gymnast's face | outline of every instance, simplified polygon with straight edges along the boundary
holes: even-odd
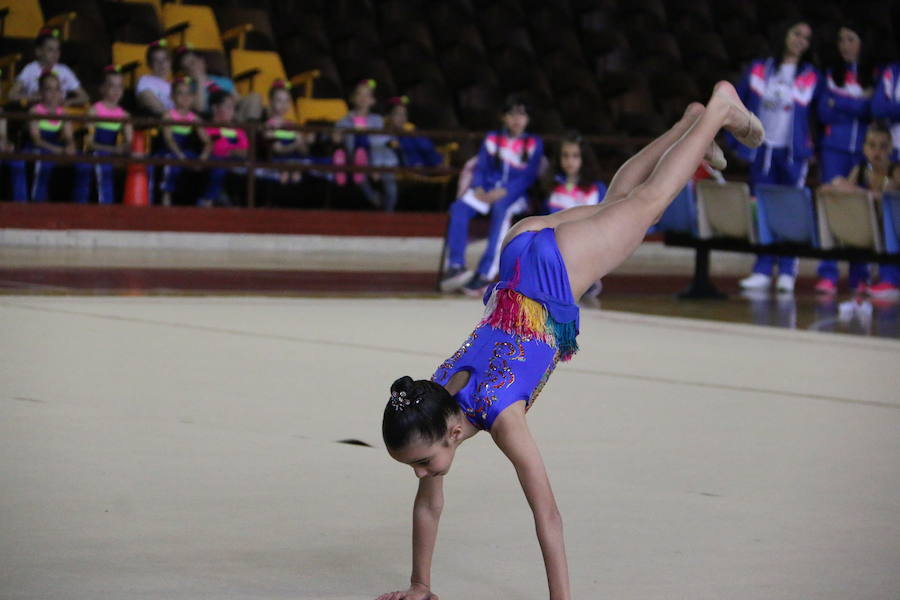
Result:
[[[439,477],[447,474],[452,464],[456,448],[458,444],[454,442],[454,435],[452,428],[443,440],[435,442],[425,441],[418,437],[401,450],[388,450],[391,457],[401,463],[411,466],[417,478],[432,477]]]

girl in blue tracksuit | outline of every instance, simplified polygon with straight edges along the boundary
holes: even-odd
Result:
[[[839,29],[837,37],[837,49],[839,55],[824,75],[817,101],[817,111],[824,128],[821,145],[821,183],[829,183],[839,177],[847,177],[855,166],[864,161],[863,148],[867,126],[871,116],[871,100],[875,80],[873,70],[861,57],[863,47],[857,28],[844,26]],[[820,279],[815,288],[817,293],[832,294],[836,292],[839,275],[837,260],[823,260],[817,269]],[[867,283],[869,278],[868,265],[862,262],[851,262],[848,282],[852,290]]]
[[[502,131],[489,132],[481,146],[470,187],[451,205],[448,232],[449,263],[446,275],[441,285],[442,290],[450,291],[462,285],[464,293],[479,296],[498,272],[498,246],[509,228],[513,216],[524,211],[527,206],[526,191],[536,180],[543,155],[543,144],[539,137],[525,132],[529,119],[526,106],[522,98],[514,95],[508,98],[504,106]],[[471,277],[465,269],[465,250],[467,242],[469,221],[478,214],[490,214],[490,221],[487,246],[475,272]]]
[[[893,63],[885,68],[880,78],[872,100],[872,113],[874,118],[884,120],[889,126],[893,144],[892,160],[900,162],[900,63]],[[895,299],[900,296],[900,266],[894,265],[881,265],[879,269],[880,277],[880,282],[869,288],[869,294],[875,297],[882,297]]]
[[[739,157],[751,163],[750,174],[751,186],[767,183],[802,187],[805,183],[809,159],[814,149],[809,123],[810,113],[819,80],[818,72],[808,59],[812,33],[808,23],[798,22],[788,27],[783,37],[776,38],[782,49],[777,56],[753,61],[737,87],[739,95],[747,107],[760,118],[766,132],[765,143],[758,148],[752,149],[738,143],[733,136],[727,136],[729,144]],[[767,288],[770,284],[776,258],[770,255],[759,255],[751,275],[740,282],[742,287],[752,289]],[[780,291],[793,291],[798,259],[794,257],[778,257],[779,276],[777,286]]]
[[[872,99],[871,109],[873,118],[885,120],[889,124],[893,142],[893,148],[892,161],[900,161],[900,61],[885,67],[879,79],[877,87]]]
[[[589,147],[578,132],[573,131],[567,133],[560,143],[551,168],[544,179],[542,187],[546,197],[544,209],[545,214],[553,214],[576,207],[596,205],[604,200],[607,188],[605,183],[597,179],[593,156]],[[596,298],[602,292],[602,280],[596,280],[585,293],[586,298]]]
[[[886,125],[879,121],[874,121],[868,128],[864,146],[864,158],[854,167],[846,178],[838,177],[830,184],[836,188],[853,190],[859,188],[870,190],[873,195],[880,198],[882,193],[893,188],[892,167],[890,160],[892,143],[890,133]],[[868,288],[869,295],[875,298],[896,299],[900,296],[900,266],[882,263],[879,267],[879,283]]]
[[[421,136],[399,135],[391,139],[388,145],[395,153],[400,165],[414,167],[434,167],[439,165],[443,162],[443,158],[429,138]],[[405,96],[388,98],[387,104],[391,107],[387,115],[385,123],[386,128],[400,132],[410,132],[415,130],[415,126],[408,121],[408,110],[409,98]]]

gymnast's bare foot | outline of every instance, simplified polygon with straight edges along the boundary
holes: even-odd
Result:
[[[744,106],[732,84],[726,81],[721,81],[716,84],[710,102],[720,99],[728,104],[729,109],[724,128],[735,136],[738,141],[752,149],[762,144],[765,134],[763,127],[759,119]]]
[[[704,156],[704,160],[713,168],[720,171],[724,170],[728,165],[722,150],[715,141],[711,142]]]

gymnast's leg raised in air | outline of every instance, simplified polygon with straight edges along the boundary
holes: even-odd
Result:
[[[641,243],[648,228],[658,220],[668,205],[687,183],[703,159],[722,164],[722,154],[713,139],[722,128],[730,132],[741,142],[751,147],[760,145],[765,134],[758,119],[744,106],[730,83],[719,81],[705,107],[697,102],[688,106],[681,120],[625,163],[611,181],[606,201],[600,205],[576,207],[551,215],[523,219],[510,230],[504,244],[522,232],[554,227],[558,245],[568,272],[573,296],[578,299],[591,284],[620,265]]]

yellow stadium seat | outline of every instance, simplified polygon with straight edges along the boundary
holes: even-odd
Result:
[[[114,64],[120,65],[124,70],[127,85],[133,86],[141,76],[150,72],[148,67],[145,63],[147,45],[141,44],[133,44],[121,42],[114,42],[112,46],[112,55]],[[128,67],[133,63],[137,63],[133,70]]]
[[[44,23],[43,27],[57,29],[62,32],[61,40],[65,41],[69,39],[69,24],[78,17],[76,12],[67,12],[58,14]]]
[[[0,10],[9,8],[9,13],[3,21],[3,27],[2,36],[13,38],[35,38],[44,23],[44,16],[38,0],[0,0]]]
[[[268,91],[274,81],[279,79],[288,80],[279,55],[275,52],[235,49],[230,52],[232,76],[238,92],[243,95],[256,91],[260,96],[264,105],[268,106]],[[296,115],[293,107],[288,117],[291,120],[296,120]]]
[[[190,24],[185,31],[168,36],[169,43],[176,46],[187,44],[198,50],[215,50],[220,52],[224,51],[220,31],[212,9],[207,6],[172,4],[167,2],[162,9],[163,18],[162,20],[164,29],[168,30],[184,23]]]
[[[7,91],[14,85],[16,78],[16,65],[23,58],[20,53],[6,55],[0,58],[0,99],[6,98]]]
[[[348,111],[347,103],[342,99],[318,99],[312,97],[313,82],[320,74],[318,70],[307,71],[288,78],[279,55],[274,52],[245,50],[238,48],[230,52],[233,77],[239,93],[243,95],[253,92],[259,93],[264,105],[268,106],[268,91],[274,81],[280,79],[289,81],[293,86],[303,86],[302,96],[296,100],[288,118],[301,124],[311,120],[336,121],[344,117]]]
[[[349,109],[345,101],[339,98],[329,99],[321,99],[301,97],[296,100],[295,105],[298,116],[298,122],[303,125],[309,121],[324,121],[335,122],[347,115]]]

